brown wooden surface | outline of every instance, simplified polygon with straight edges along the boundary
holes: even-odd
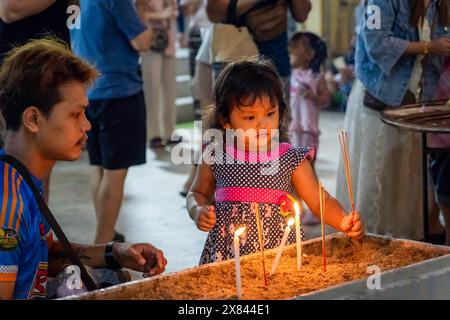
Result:
[[[410,105],[398,108],[385,110],[381,114],[381,119],[386,123],[402,129],[421,132],[438,133],[450,133],[450,105],[445,104],[445,102],[441,101],[439,102],[416,105]]]

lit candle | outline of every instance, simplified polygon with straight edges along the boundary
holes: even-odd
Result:
[[[238,229],[237,229],[234,234],[234,247],[235,259],[236,279],[236,284],[237,298],[241,300],[241,284],[240,263],[240,237],[244,231],[245,231],[246,227],[242,227]]]
[[[294,202],[295,218],[296,238],[297,261],[297,269],[301,271],[302,263],[302,242],[301,233],[300,212],[300,207],[298,203],[299,202]]]
[[[294,225],[294,218],[289,219],[289,220],[287,225],[279,247],[274,261],[272,267],[270,274],[271,277],[274,274],[280,259],[286,243],[287,241],[287,239],[291,230],[291,226]]]

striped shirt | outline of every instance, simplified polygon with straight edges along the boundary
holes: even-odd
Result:
[[[37,202],[31,190],[17,170],[7,163],[0,162],[0,282],[15,282],[14,299],[30,299],[45,298],[45,287],[47,282],[48,266],[48,250],[52,240],[52,233],[50,228],[38,208]],[[42,195],[42,183],[33,176],[34,181]],[[0,150],[0,154],[4,154],[4,150]]]

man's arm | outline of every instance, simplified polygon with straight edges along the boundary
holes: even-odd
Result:
[[[114,2],[113,13],[117,23],[122,32],[126,35],[132,47],[139,52],[146,52],[150,49],[153,32],[146,27],[144,23],[145,19],[145,11],[146,4],[144,0],[136,0],[135,4],[133,4],[132,0],[120,1]]]
[[[139,52],[145,52],[150,50],[150,49],[153,33],[151,30],[146,30],[130,41],[131,44],[134,49]]]
[[[72,244],[75,252],[78,256],[84,265],[88,265],[95,268],[105,267],[106,263],[104,259],[105,245],[92,245],[88,246],[86,245]],[[51,246],[49,250],[49,276],[53,277],[57,275],[59,272],[63,271],[65,267],[72,264],[62,245],[59,241],[54,241]]]
[[[162,251],[149,244],[143,243],[130,245],[130,244],[116,242],[113,246],[112,250],[112,254],[115,260],[123,267],[148,274],[152,276],[163,272],[167,263]],[[79,257],[83,265],[87,265],[95,268],[108,267],[105,258],[105,250],[106,244],[94,245],[88,245],[72,244],[73,249]],[[49,276],[55,276],[71,263],[60,242],[54,241],[49,250]]]
[[[311,12],[312,6],[309,0],[289,0],[290,9],[293,17],[296,22],[302,23],[307,20],[310,10]]]
[[[0,19],[7,23],[11,23],[16,21],[39,13],[43,11],[57,1],[55,0],[0,0]]]
[[[2,281],[0,281],[0,300],[12,300],[13,298],[14,291],[15,285],[15,281],[8,282]]]
[[[226,20],[227,13],[229,2],[229,0],[208,0],[207,3],[206,9],[208,17],[211,22],[216,23],[222,22]],[[244,13],[256,4],[258,0],[238,0],[236,11],[238,16]]]

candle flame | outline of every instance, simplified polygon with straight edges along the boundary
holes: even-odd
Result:
[[[291,227],[294,225],[295,221],[295,219],[294,218],[290,218],[287,223],[288,226]]]
[[[296,215],[300,215],[300,209],[297,201],[294,202],[294,207],[295,213]]]
[[[239,237],[243,234],[246,229],[246,227],[242,227],[238,229],[237,229],[234,234],[236,236],[234,237]]]

